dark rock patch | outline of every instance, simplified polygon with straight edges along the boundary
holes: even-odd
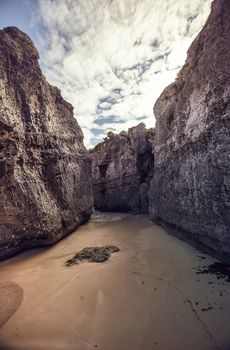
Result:
[[[224,279],[227,281],[225,282],[230,282],[230,265],[225,263],[217,262],[214,263],[208,266],[200,267],[198,269],[197,274],[207,274],[216,275],[218,279]],[[210,285],[213,282],[209,282]]]
[[[106,261],[110,258],[112,253],[121,251],[118,247],[114,246],[103,246],[101,247],[87,247],[83,249],[74,255],[74,257],[66,261],[66,266],[71,266],[77,264],[84,261],[101,263]]]
[[[202,312],[206,312],[212,310],[214,308],[210,306],[206,308],[202,308]]]

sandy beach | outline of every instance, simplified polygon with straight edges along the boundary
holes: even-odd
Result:
[[[180,240],[168,234],[161,228],[144,216],[101,214],[93,217],[91,221],[52,247],[31,250],[0,263],[0,350],[88,350],[92,349],[109,350],[210,350],[215,349],[230,350],[230,283],[214,275],[204,274],[196,274],[199,268],[213,263],[214,259],[202,253]],[[113,254],[105,263],[83,263],[69,267],[65,266],[65,261],[73,256],[78,251],[85,247],[107,245],[117,245],[121,251]]]

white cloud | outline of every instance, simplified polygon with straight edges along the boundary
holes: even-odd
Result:
[[[149,127],[154,125],[153,106],[155,101],[165,87],[174,80],[179,69],[183,65],[188,47],[205,22],[210,10],[210,0],[157,0],[40,0],[38,11],[40,22],[43,28],[40,33],[42,52],[41,59],[48,80],[61,89],[64,97],[74,105],[76,116],[85,136],[85,143],[87,147],[95,143],[110,129],[118,132],[143,120]]]

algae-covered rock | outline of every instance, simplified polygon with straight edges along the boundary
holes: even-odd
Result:
[[[110,258],[111,254],[115,252],[119,252],[120,251],[119,247],[107,245],[109,246],[95,247],[87,247],[83,249],[74,255],[74,257],[66,261],[66,266],[70,266],[78,263],[84,261],[101,263],[104,262]]]

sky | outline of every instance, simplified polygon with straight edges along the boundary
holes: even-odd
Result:
[[[186,58],[186,52],[193,40],[202,28],[210,12],[211,0],[55,0],[0,0],[0,28],[11,25],[16,26],[30,35],[40,53],[40,65],[48,81],[61,89],[63,97],[73,104],[75,116],[84,133],[84,142],[87,148],[91,147],[100,142],[110,130],[116,133],[136,125],[141,122],[145,123],[147,127],[154,127],[155,123],[153,112],[153,106],[156,100],[167,85],[174,81]]]

